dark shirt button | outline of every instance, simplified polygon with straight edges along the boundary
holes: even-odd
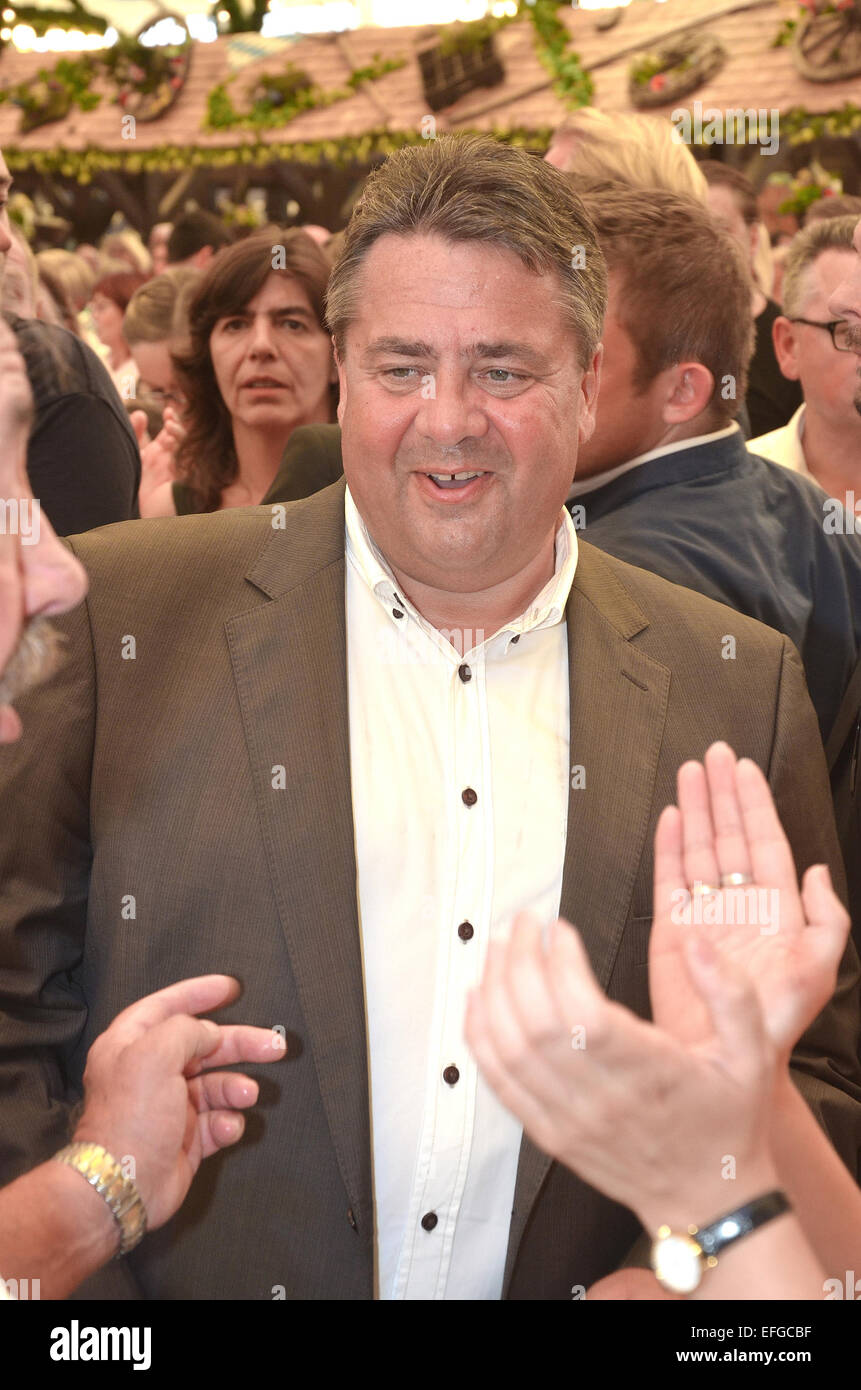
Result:
[[[463,921],[458,927],[457,931],[461,940],[465,942],[470,940],[474,934],[474,929],[471,923],[467,921]]]
[[[511,641],[511,645],[516,644],[520,640],[520,636],[521,635],[517,634],[512,637]]]
[[[477,802],[478,798],[477,794],[473,789],[468,787],[462,791],[462,801],[469,807],[473,806]]]
[[[353,1212],[350,1207],[347,1214],[349,1223],[351,1227],[354,1231],[358,1230],[356,1219]]]
[[[398,619],[403,618],[404,614],[400,609],[394,608],[392,612],[394,618]]]
[[[470,667],[465,663],[458,668],[458,673],[460,678],[463,683],[469,682],[472,678],[472,673]]]
[[[433,1212],[429,1212],[424,1215],[421,1220],[421,1226],[427,1231],[432,1231],[438,1223],[438,1216]]]
[[[461,1076],[457,1067],[453,1065],[448,1065],[443,1072],[443,1079],[448,1085],[453,1087],[458,1081]]]

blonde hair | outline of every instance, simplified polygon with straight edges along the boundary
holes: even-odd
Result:
[[[687,146],[677,141],[674,128],[669,120],[662,116],[633,113],[608,115],[594,108],[584,107],[572,113],[557,130],[555,138],[571,144],[562,166],[563,172],[596,180],[611,180],[635,187],[660,187],[674,193],[691,196],[705,204],[707,186],[705,178]]]
[[[123,337],[130,346],[140,343],[164,342],[183,335],[186,325],[187,305],[201,278],[202,271],[190,266],[176,266],[168,269],[139,288],[132,297],[126,309],[123,324]]]
[[[99,247],[100,254],[104,260],[123,262],[123,269],[130,269],[143,274],[152,274],[152,257],[137,232],[132,229],[126,229],[120,232],[107,233],[102,237]]]
[[[79,312],[90,300],[96,281],[96,276],[89,266],[75,253],[59,249],[48,249],[37,253],[35,259],[38,272],[43,275],[51,291],[59,290],[72,312]]]
[[[823,253],[829,250],[843,250],[854,254],[854,233],[858,218],[853,214],[844,217],[814,221],[796,234],[789,246],[783,277],[782,292],[782,305],[784,313],[788,318],[802,314],[810,292],[807,273]]]

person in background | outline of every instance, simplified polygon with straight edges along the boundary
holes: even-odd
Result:
[[[595,432],[581,448],[568,500],[585,538],[614,556],[705,594],[786,634],[800,652],[824,743],[833,726],[861,647],[861,540],[854,534],[827,535],[823,528],[823,494],[812,482],[749,452],[735,420],[744,389],[752,335],[749,265],[736,241],[695,201],[656,188],[644,199],[635,189],[606,185],[584,196],[609,268],[609,300],[603,330],[604,360]]]
[[[13,223],[9,228],[11,244],[5,258],[5,270],[2,283],[2,308],[6,313],[15,314],[22,318],[37,318],[37,305],[40,291],[39,278],[35,257],[21,229]]]
[[[760,223],[756,193],[752,183],[740,171],[718,161],[704,160],[698,164],[708,183],[708,205],[718,223],[733,236],[745,256],[752,273],[752,310],[755,326],[755,346],[748,373],[748,386],[745,401],[750,423],[750,436],[757,436],[786,424],[802,400],[800,387],[782,374],[775,353],[772,337],[774,323],[781,311],[779,304],[767,297],[753,275],[754,264],[759,246]]]
[[[140,479],[140,458],[135,434],[107,372],[95,354],[73,333],[37,320],[11,317],[9,322],[25,362],[34,400],[34,420],[27,447],[27,469],[32,490],[46,516],[60,536],[73,534],[105,523],[138,517],[137,492]],[[7,201],[12,179],[0,152],[0,286],[11,242]]]
[[[168,267],[168,243],[174,225],[169,222],[162,222],[154,225],[148,239],[148,247],[152,262],[152,276],[157,276],[163,273]]]
[[[273,271],[273,243],[270,234],[257,234],[220,253],[188,302],[188,346],[172,356],[185,403],[180,420],[166,418],[166,450],[173,449],[177,482],[145,483],[140,507],[145,516],[211,511],[260,503],[273,483],[292,432],[300,426],[334,420],[337,376],[329,337],[323,325],[323,302],[330,264],[318,246],[296,229],[283,232],[281,266]]]
[[[851,216],[814,220],[795,237],[789,249],[784,278],[784,313],[775,319],[773,327],[774,347],[780,370],[787,379],[800,383],[804,399],[787,424],[749,441],[750,450],[814,479],[826,492],[842,501],[852,492],[861,511],[861,385],[856,357],[852,350],[850,325],[845,321],[831,319],[827,306],[837,286],[846,278],[856,257],[852,238],[858,218]]]
[[[105,233],[99,244],[101,263],[101,274],[109,273],[122,268],[134,274],[148,277],[152,272],[152,259],[138,232],[132,228],[127,227],[120,231]]]
[[[677,140],[673,125],[665,117],[635,113],[609,115],[593,108],[583,107],[574,112],[555,131],[545,159],[564,172],[590,179],[619,181],[634,187],[661,187],[705,201],[707,188],[699,166],[687,146]]]
[[[125,273],[114,273],[102,276],[94,286],[90,306],[96,332],[107,353],[106,365],[122,399],[126,401],[135,398],[138,375],[138,367],[123,333],[123,318],[132,296],[148,279],[144,274],[132,271]]]
[[[167,265],[190,265],[201,270],[207,268],[210,262],[220,251],[233,243],[233,235],[217,216],[206,211],[198,210],[182,214],[173,225],[167,244]]]
[[[87,307],[97,278],[86,263],[74,253],[59,249],[50,249],[36,253],[36,263],[40,278],[47,288],[60,313],[62,326],[79,336],[83,336],[81,323],[79,317]]]
[[[861,197],[855,195],[841,194],[842,195],[823,196],[809,205],[804,217],[804,228],[809,227],[812,223],[820,221],[851,216],[857,221],[861,216]]]
[[[175,453],[183,437],[181,417],[185,402],[170,352],[185,345],[188,334],[188,301],[198,286],[202,273],[190,265],[169,268],[140,287],[129,302],[123,321],[123,332],[139,373],[136,406],[130,417],[141,449],[142,471],[139,498],[143,516],[151,515],[152,493],[171,485],[175,479]]]

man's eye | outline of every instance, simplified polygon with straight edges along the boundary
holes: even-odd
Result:
[[[502,368],[491,368],[484,374],[491,385],[507,387],[508,386],[515,387],[529,380],[526,375]]]
[[[414,367],[406,367],[402,366],[384,370],[384,375],[390,379],[397,382],[405,382],[412,379],[409,374],[415,375],[418,370]]]
[[[222,326],[223,330],[227,331],[231,331],[236,328],[240,328],[244,326],[244,320],[240,319],[232,319],[224,322]]]
[[[282,327],[288,326],[291,330],[304,330],[307,326],[303,321],[291,318],[283,318],[279,320],[279,325]]]

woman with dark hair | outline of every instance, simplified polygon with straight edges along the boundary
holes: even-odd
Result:
[[[95,285],[90,303],[90,308],[96,333],[108,351],[106,365],[123,401],[134,398],[138,371],[129,346],[123,335],[123,318],[127,307],[134,294],[149,279],[147,275],[129,270],[103,275]]]
[[[206,271],[188,306],[187,346],[171,354],[186,403],[181,418],[170,406],[165,412],[165,428],[144,454],[144,468],[163,469],[166,455],[173,455],[175,481],[142,491],[141,514],[148,516],[214,511],[229,507],[259,504],[272,484],[291,434],[298,426],[330,422],[335,418],[337,373],[323,317],[323,302],[329,271],[328,259],[308,236],[292,229],[275,241],[269,232],[257,234],[221,251]]]

